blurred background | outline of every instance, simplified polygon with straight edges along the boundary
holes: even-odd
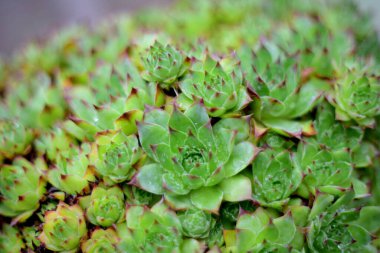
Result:
[[[144,7],[157,8],[161,8],[174,2],[176,0],[53,0],[0,0],[0,56],[4,57],[11,55],[13,51],[19,48],[29,40],[43,37],[52,32],[64,26],[75,23],[91,23],[93,24],[118,13],[133,12]],[[370,12],[373,17],[373,21],[380,35],[380,0],[356,0],[360,6],[361,11]]]

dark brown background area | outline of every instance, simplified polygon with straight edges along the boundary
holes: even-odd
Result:
[[[75,23],[95,23],[113,15],[126,12],[132,12],[144,7],[159,8],[165,7],[176,0],[0,0],[0,56],[9,56],[15,50],[19,48],[29,40],[45,36],[50,33],[64,26]],[[373,14],[375,24],[380,30],[380,0],[356,0],[360,5],[362,10],[369,11]]]

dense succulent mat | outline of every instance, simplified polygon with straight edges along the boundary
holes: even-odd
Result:
[[[246,252],[377,252],[380,248],[380,165],[379,157],[380,133],[377,125],[380,121],[380,48],[368,18],[359,14],[350,1],[210,0],[181,1],[169,9],[145,11],[130,17],[118,17],[94,28],[76,26],[59,32],[47,42],[30,44],[9,61],[2,62],[0,72],[0,210],[2,225],[0,236],[0,252],[225,252],[235,253]]]

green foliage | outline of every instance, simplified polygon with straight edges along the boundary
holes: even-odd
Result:
[[[351,1],[339,0],[178,0],[177,4],[162,11],[154,10],[141,11],[131,16],[120,16],[90,29],[84,26],[74,26],[61,31],[45,42],[30,44],[9,60],[0,60],[0,216],[1,223],[0,252],[82,252],[243,253],[247,252],[270,253],[355,252],[374,253],[380,251],[380,127],[380,62],[379,43],[369,18],[359,12]]]

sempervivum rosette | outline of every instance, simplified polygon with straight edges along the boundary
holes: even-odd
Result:
[[[83,210],[77,205],[70,206],[62,202],[61,202],[55,211],[47,211],[45,214],[45,220],[43,226],[42,232],[38,237],[40,241],[44,244],[47,249],[59,252],[76,252],[79,246],[82,239],[86,236],[87,232],[86,224]]]
[[[148,253],[161,252],[165,253],[178,252],[183,242],[181,231],[181,225],[179,220],[175,213],[171,211],[162,203],[158,203],[150,209],[143,206],[129,206],[126,211],[126,223],[117,224],[117,230],[118,234],[121,239],[118,249],[122,252],[129,252]]]
[[[124,195],[121,189],[115,186],[108,189],[99,186],[94,188],[91,194],[91,196],[82,198],[81,201],[81,206],[86,208],[86,216],[89,221],[90,222],[95,225],[104,227],[108,227],[112,225],[124,221],[124,216],[125,210]]]
[[[95,253],[99,252],[108,253],[112,253],[117,252],[117,244],[119,240],[118,236],[114,229],[110,228],[105,230],[100,229],[96,229],[96,230],[92,232],[91,237],[81,245],[82,252],[87,253]]]
[[[13,122],[5,120],[0,120],[0,164],[4,158],[10,159],[17,155],[22,155],[27,154],[30,150],[30,145],[33,140],[34,135],[32,130],[24,127],[23,125],[18,122]]]
[[[41,170],[46,166],[42,160],[38,160],[33,164],[23,158],[16,158],[12,165],[1,165],[0,170],[0,214],[9,217],[15,217],[15,222],[20,221],[20,222],[24,221],[32,215],[38,208],[40,204],[40,200],[44,197],[46,182],[41,174]]]
[[[290,144],[286,142],[280,137],[268,135],[266,141],[265,145],[254,161],[252,165],[253,191],[253,198],[260,203],[260,205],[276,208],[281,208],[281,206],[287,203],[291,194],[296,191],[302,180],[302,173],[300,164],[296,157],[295,153],[285,146]]]
[[[197,238],[204,238],[208,237],[211,229],[215,223],[215,219],[212,218],[211,214],[199,209],[194,208],[184,211],[180,212],[178,215],[179,219],[181,222],[183,234],[188,237]]]
[[[84,143],[79,147],[73,147],[69,150],[62,151],[58,156],[56,162],[48,170],[44,171],[48,180],[52,185],[58,189],[63,191],[69,194],[77,194],[89,189],[89,183],[95,181],[94,171],[90,166],[88,155],[90,152],[90,147],[88,143]]]
[[[307,243],[311,252],[374,252],[374,248],[368,244],[371,240],[370,236],[371,230],[371,219],[377,220],[375,217],[379,215],[380,210],[376,207],[367,206],[362,209],[358,208],[350,208],[349,203],[354,196],[354,192],[351,190],[344,192],[346,193],[336,200],[332,195],[324,194],[317,196],[310,211],[308,218],[308,224],[309,230],[307,234]]]
[[[328,89],[328,85],[323,81],[313,78],[309,79],[306,72],[298,65],[296,57],[289,56],[274,44],[268,42],[262,44],[258,49],[254,50],[247,48],[243,48],[240,56],[243,68],[246,73],[246,77],[249,83],[247,86],[251,94],[253,101],[253,109],[255,119],[277,132],[287,136],[313,135],[315,133],[311,120],[299,118],[307,114],[320,102],[324,90]]]
[[[304,174],[303,183],[299,192],[301,195],[308,196],[308,191],[315,195],[318,192],[324,192],[336,195],[342,194],[344,190],[350,187],[352,182],[351,175],[353,168],[352,164],[350,162],[350,157],[348,152],[344,150],[334,152],[325,147],[322,146],[312,139],[310,139],[300,143],[298,147],[297,158]]]
[[[207,54],[205,54],[201,60],[198,60],[193,64],[190,72],[180,84],[180,88],[183,93],[179,95],[179,99],[178,102],[181,107],[186,108],[198,100],[203,100],[206,109],[210,116],[217,117],[225,116],[229,114],[238,114],[240,110],[247,106],[250,100],[244,84],[243,75],[237,60],[231,57],[217,61]]]
[[[342,71],[341,76],[337,81],[334,94],[330,98],[331,103],[336,107],[336,118],[343,121],[352,120],[356,121],[359,125],[366,126],[373,126],[375,123],[374,117],[380,114],[380,85],[379,81],[380,77],[378,66],[368,66],[362,67],[357,63],[354,64],[350,63],[346,63],[346,69]]]
[[[302,247],[297,240],[297,233],[296,226],[292,217],[289,212],[282,216],[278,213],[261,208],[257,208],[254,213],[242,213],[237,220],[236,229],[229,231],[228,237],[235,237],[235,240],[227,246],[234,252],[288,252],[292,249],[297,250],[290,252],[295,252]]]
[[[188,207],[193,205],[201,209],[217,212],[223,199],[230,201],[238,201],[251,198],[251,184],[248,178],[241,175],[235,176],[249,164],[255,156],[257,151],[253,144],[247,141],[235,142],[236,132],[229,129],[212,126],[205,107],[197,102],[183,113],[175,106],[171,113],[157,109],[151,109],[145,113],[144,121],[139,124],[139,135],[142,146],[147,155],[153,162],[142,166],[132,182],[147,191],[157,194],[164,194],[165,198],[176,208]]]
[[[165,100],[164,93],[154,84],[146,84],[139,74],[136,68],[127,60],[117,64],[114,67],[101,65],[95,71],[89,86],[84,86],[72,87],[66,91],[70,106],[72,110],[73,114],[64,124],[65,130],[80,140],[94,140],[96,133],[107,130],[120,130],[126,134],[135,133],[137,130],[135,121],[141,119],[145,105],[161,106]]]
[[[126,136],[122,131],[115,131],[110,130],[97,133],[95,142],[93,143],[90,158],[91,162],[106,184],[111,185],[122,182],[131,178],[131,176],[135,171],[134,166],[137,167],[137,163],[142,159],[142,152],[139,146],[137,137],[133,135]]]
[[[158,83],[162,88],[167,89],[180,77],[185,73],[187,69],[189,64],[189,60],[183,56],[181,52],[176,49],[172,46],[168,44],[164,46],[160,42],[156,41],[152,44],[147,51],[146,56],[142,58],[145,69],[142,75],[143,78],[148,81]]]

